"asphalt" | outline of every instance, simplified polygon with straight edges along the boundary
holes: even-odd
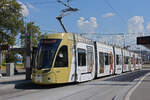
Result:
[[[15,90],[12,90],[14,93],[15,94],[3,96],[1,96],[5,93],[0,93],[1,100],[28,100],[32,99],[41,100],[124,100],[124,97],[125,99],[127,93],[137,84],[140,79],[148,73],[150,72],[150,70],[139,70],[139,71],[124,73],[120,75],[117,75],[106,77],[101,78],[86,82],[85,82],[78,84],[60,85],[50,85],[46,86],[29,84],[21,84],[15,85]],[[10,93],[10,91],[5,92],[8,93]],[[21,91],[23,90],[24,92]]]
[[[2,74],[4,76],[0,77],[0,89],[8,89],[13,88],[18,84],[22,84],[31,82],[31,80],[25,80],[25,70],[19,70],[18,73],[12,76],[6,76],[6,72],[4,71],[3,70]]]
[[[150,74],[148,74],[141,82],[137,87],[138,88],[135,88],[130,97],[130,100],[150,100]]]
[[[54,85],[46,86],[36,85],[31,82],[31,80],[25,80],[25,76],[24,72],[19,73],[16,75],[9,77],[5,76],[0,78],[0,100],[27,100],[33,98],[31,99],[42,100],[150,100],[150,74],[150,65],[146,65],[146,69],[145,67],[144,70],[138,70],[134,72],[122,73],[124,74],[100,78],[95,80],[78,84],[70,84]],[[129,96],[129,98],[126,97]]]

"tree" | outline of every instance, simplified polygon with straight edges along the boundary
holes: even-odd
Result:
[[[41,35],[40,28],[33,23],[35,22],[28,22],[30,23],[26,23],[24,26],[23,30],[21,32],[21,44],[23,48],[25,46],[25,42],[27,34],[28,33],[30,33],[32,38],[32,46],[37,46],[38,40],[40,39]]]
[[[16,62],[17,60],[16,55],[15,57],[16,53],[17,52],[13,51],[11,52],[7,52],[6,55],[5,62],[8,63]]]
[[[20,31],[21,29],[22,28],[23,28],[24,21],[23,20],[23,16],[21,12],[21,8],[22,9],[20,4],[15,0],[0,0],[0,43],[7,43],[12,46],[15,44],[16,37]]]
[[[21,34],[21,42],[22,46],[25,46],[25,39],[26,33],[31,33],[32,35],[33,46],[35,46],[36,45],[41,33],[40,32],[40,28],[33,23],[35,22],[30,22],[26,24],[25,24],[24,20],[24,16],[22,14],[22,9],[21,4],[18,3],[17,0],[0,0],[0,44],[1,44],[5,43],[11,46],[13,46],[15,45],[16,37],[20,32]],[[10,62],[15,61],[15,57],[13,56],[18,52],[7,52],[6,58],[7,62]],[[23,51],[22,54],[24,53]]]

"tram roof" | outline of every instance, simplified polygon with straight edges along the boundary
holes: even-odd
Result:
[[[77,41],[78,43],[79,41],[84,42],[90,43],[94,42],[94,40],[88,38],[81,35],[82,34],[73,33],[65,33],[61,32],[63,33],[52,33],[48,34],[44,37],[42,38],[47,38],[51,37],[58,38],[63,38],[63,37],[68,35],[69,36],[73,36],[73,34],[75,34]],[[111,46],[115,46],[113,47],[119,48],[130,51],[131,50],[126,49],[116,45],[109,44],[104,42],[98,41],[96,41],[96,42],[106,45]],[[149,39],[150,41],[150,37],[149,35]],[[71,38],[67,37],[70,39],[71,39]],[[73,39],[74,38],[72,38],[72,39]],[[149,41],[149,43],[150,43],[150,42]],[[149,45],[149,47],[150,47],[150,46]]]

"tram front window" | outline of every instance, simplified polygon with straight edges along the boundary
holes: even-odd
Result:
[[[61,41],[61,39],[42,39],[39,44],[38,49],[37,65],[37,68],[40,69],[51,68],[52,67],[52,63],[56,52],[59,45]]]

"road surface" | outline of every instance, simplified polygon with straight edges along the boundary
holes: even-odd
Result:
[[[124,73],[120,75],[115,75],[101,78],[86,82],[82,83],[73,84],[53,85],[48,86],[38,85],[32,84],[31,81],[25,82],[18,82],[20,81],[14,82],[0,82],[0,100],[130,100],[128,99],[135,100],[139,100],[135,98],[141,94],[141,92],[138,92],[139,90],[137,92],[133,91],[136,89],[140,89],[141,88],[136,88],[135,87],[148,72],[149,74],[150,70],[148,69],[144,70],[141,70],[133,72]],[[145,89],[147,87],[142,87],[142,89]],[[147,100],[146,97],[145,99],[141,99],[143,100]],[[146,83],[149,84],[146,86],[150,86],[150,84]],[[148,81],[147,79],[148,83],[150,80],[150,78]],[[142,84],[139,85],[143,85],[143,82]],[[134,87],[135,89],[133,90]]]

